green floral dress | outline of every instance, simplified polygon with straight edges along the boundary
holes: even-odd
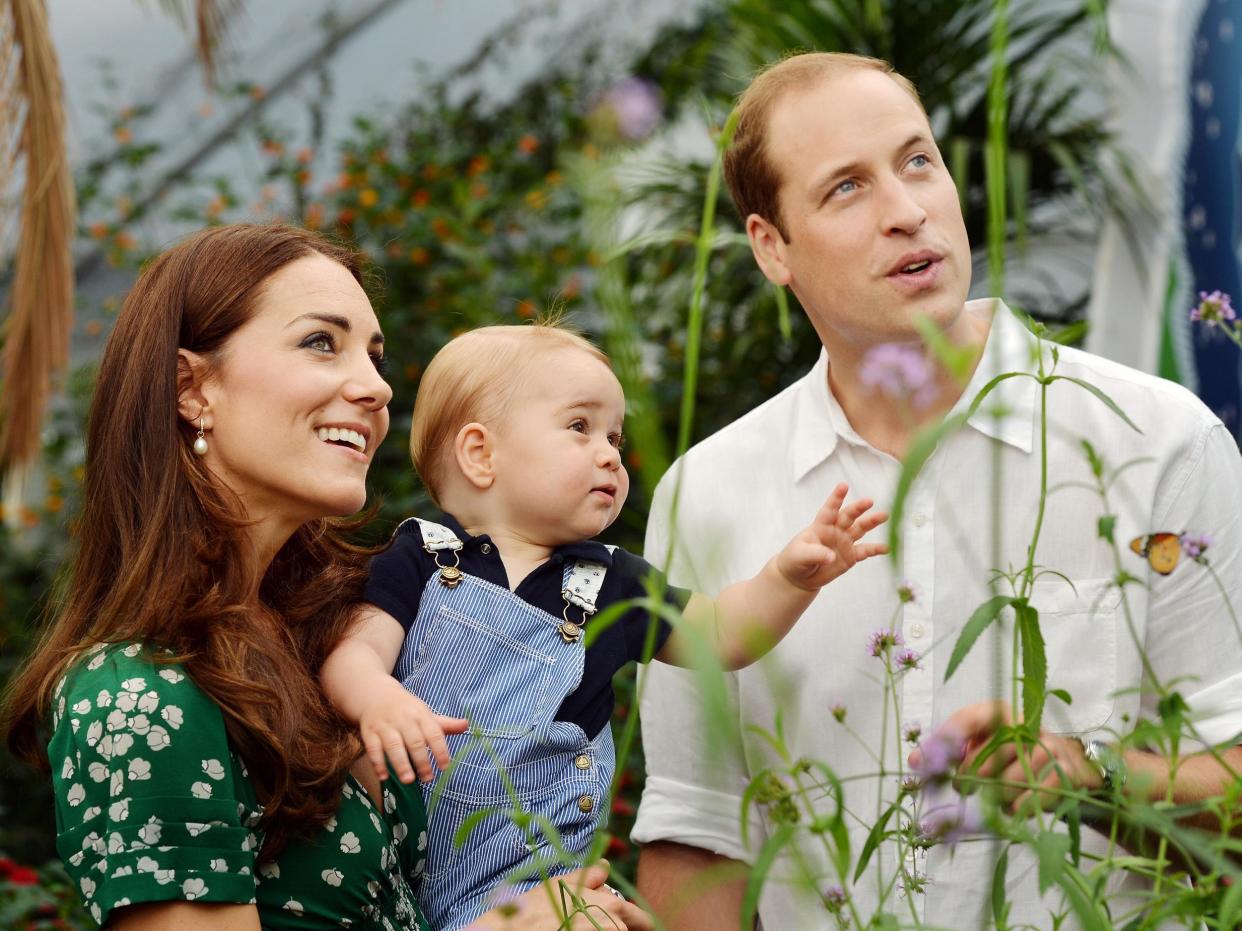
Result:
[[[420,874],[426,842],[425,815],[420,791],[391,780],[384,782],[382,811],[353,777],[344,787],[338,814],[312,838],[292,840],[278,861],[258,863],[262,834],[256,829],[261,811],[244,765],[229,745],[220,710],[178,666],[154,663],[139,644],[99,646],[80,661],[56,687],[49,754],[56,797],[57,847],[95,920],[103,925],[113,909],[128,904],[176,900],[256,904],[264,929],[427,929],[408,884]]]

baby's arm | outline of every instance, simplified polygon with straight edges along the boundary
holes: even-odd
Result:
[[[441,769],[447,768],[451,760],[444,738],[444,733],[462,733],[468,726],[467,720],[437,715],[422,701],[405,690],[391,674],[403,642],[404,632],[399,622],[385,612],[371,605],[362,605],[351,630],[326,659],[321,670],[321,683],[327,697],[345,718],[359,726],[367,755],[379,779],[386,779],[388,771],[385,756],[390,760],[399,779],[405,783],[413,782],[416,772],[423,781],[431,781],[433,773],[428,756],[428,749]]]
[[[857,542],[868,532],[887,520],[886,513],[867,513],[874,503],[868,498],[844,505],[848,487],[843,482],[836,487],[809,527],[797,534],[755,577],[729,586],[714,598],[698,593],[693,594],[683,610],[682,623],[675,628],[655,658],[674,665],[690,665],[693,661],[693,638],[704,639],[726,669],[737,669],[754,662],[784,637],[818,594],[819,589],[864,559],[889,552],[886,544]]]

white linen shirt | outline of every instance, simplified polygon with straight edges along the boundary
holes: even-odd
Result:
[[[947,658],[972,611],[989,597],[990,567],[1023,567],[1036,518],[1040,477],[1039,387],[1031,378],[1011,378],[930,457],[907,497],[900,568],[883,559],[867,560],[827,586],[787,637],[760,662],[726,677],[736,731],[722,735],[709,726],[694,673],[653,662],[646,672],[641,708],[648,779],[631,838],[639,844],[669,839],[751,863],[770,826],[759,806],[753,806],[750,848],[743,845],[739,822],[743,792],[754,774],[776,763],[769,746],[748,725],[773,731],[779,711],[791,755],[825,762],[845,781],[852,849],[856,858],[877,811],[882,666],[865,651],[870,632],[893,625],[924,658],[899,680],[903,724],[919,724],[925,734],[965,704],[1010,694],[1010,623],[994,624],[947,683]],[[1113,550],[1096,532],[1103,508],[1080,440],[1089,439],[1112,470],[1131,462],[1111,489],[1109,505],[1124,568],[1149,583],[1125,588],[1136,633],[1162,682],[1178,679],[1204,741],[1232,741],[1242,730],[1242,645],[1207,569],[1187,559],[1169,576],[1156,576],[1127,545],[1133,537],[1157,531],[1207,533],[1215,540],[1207,555],[1236,606],[1242,607],[1242,463],[1233,437],[1193,394],[1182,387],[1064,346],[1055,373],[1083,379],[1107,393],[1143,431],[1137,434],[1098,399],[1070,381],[1056,381],[1047,392],[1049,495],[1035,562],[1073,581],[1046,574],[1035,583],[1032,597],[1047,644],[1050,688],[1065,688],[1073,705],[1049,697],[1044,727],[1064,734],[1123,734],[1139,716],[1154,716],[1154,695],[1140,692],[1141,661],[1122,609]],[[671,583],[710,593],[753,575],[810,520],[838,482],[849,482],[851,498],[869,496],[887,510],[893,499],[901,464],[858,436],[828,388],[826,353],[803,379],[690,450],[659,483],[645,542],[648,560],[667,567]],[[916,853],[910,864],[931,881],[913,903],[929,926],[960,929],[990,925],[988,894],[997,848],[987,841]],[[965,312],[995,316],[984,355],[954,412],[963,411],[994,374],[1035,370],[1034,337],[1000,301],[973,301]],[[793,857],[785,855],[771,875],[759,905],[763,925],[772,931],[833,926],[822,905],[794,884]],[[1048,927],[1061,897],[1054,886],[1041,903],[1030,852],[1014,848],[1009,857],[1010,924]],[[885,848],[851,892],[865,922],[876,906],[876,862],[891,876],[896,852]],[[840,883],[817,843],[799,847],[823,888]],[[903,605],[895,593],[900,576],[914,582],[918,600]],[[871,746],[862,746],[830,713],[838,700],[847,707],[847,725]],[[889,713],[887,762],[892,772],[899,740]],[[886,909],[907,922],[911,908],[895,897]],[[992,507],[994,463],[999,466],[1000,508]],[[670,514],[678,468],[682,471],[677,517]],[[894,798],[896,778],[891,776],[883,797]]]

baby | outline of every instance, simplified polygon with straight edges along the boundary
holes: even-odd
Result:
[[[887,551],[883,544],[858,542],[885,519],[866,498],[845,506],[846,485],[838,486],[812,522],[754,576],[712,597],[663,586],[664,608],[625,603],[650,597],[645,583],[657,575],[647,561],[592,540],[616,519],[629,489],[621,454],[625,397],[604,353],[581,337],[555,324],[486,327],[456,337],[437,354],[424,373],[413,416],[411,452],[415,467],[444,515],[439,523],[412,518],[400,524],[390,548],[373,560],[362,618],[323,666],[323,687],[340,712],[359,724],[368,756],[382,779],[389,759],[403,782],[421,776],[429,806],[427,869],[418,898],[433,928],[462,928],[486,908],[489,893],[505,880],[521,890],[537,882],[541,872],[563,872],[586,853],[606,815],[615,759],[609,720],[614,703],[611,679],[624,664],[649,658],[686,666],[706,645],[729,670],[752,663],[785,635],[823,586],[862,560]]]

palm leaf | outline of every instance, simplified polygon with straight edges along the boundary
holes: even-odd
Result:
[[[42,417],[55,373],[66,364],[73,316],[73,275],[71,251],[75,220],[74,187],[66,153],[65,124],[58,61],[52,45],[45,0],[11,0],[0,9],[0,82],[0,142],[4,153],[0,158],[20,170],[8,176],[20,193],[21,204],[2,364],[4,381],[0,399],[0,466],[11,471],[32,462],[39,452]]]

